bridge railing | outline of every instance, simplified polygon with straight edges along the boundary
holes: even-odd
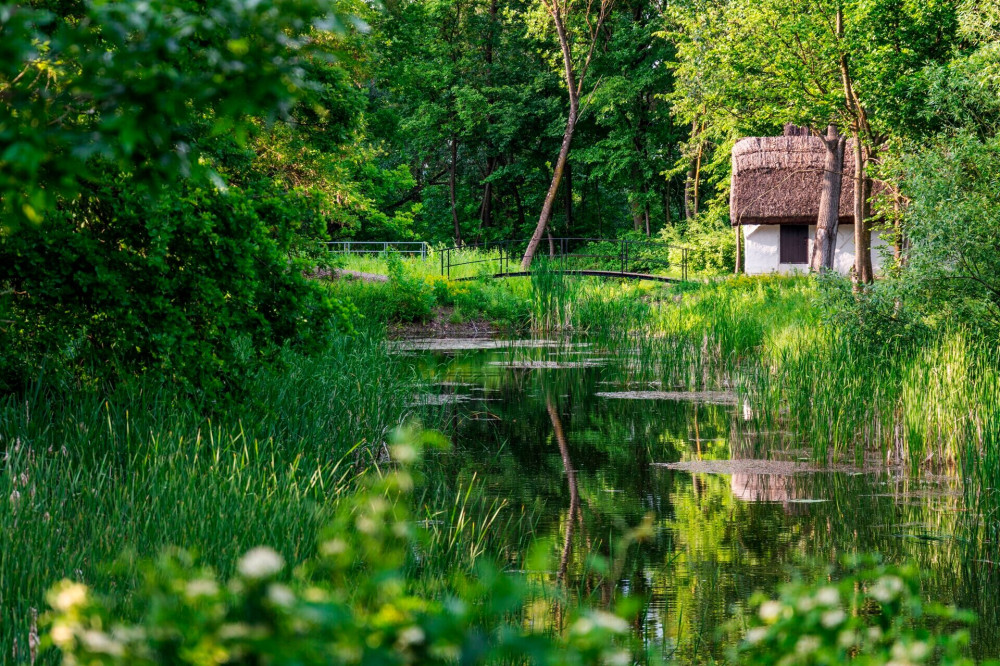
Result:
[[[340,254],[347,254],[378,255],[387,253],[391,250],[395,251],[402,255],[419,256],[425,260],[431,253],[431,248],[428,243],[420,241],[330,241],[325,243],[329,252]]]
[[[685,282],[688,276],[688,249],[657,240],[609,239],[581,237],[542,238],[531,265],[544,262],[554,271],[594,271],[610,274],[672,274]],[[465,245],[439,249],[441,275],[451,279],[454,271],[462,277],[468,277],[469,268],[479,266],[498,276],[521,273],[520,262],[531,239],[517,239]]]

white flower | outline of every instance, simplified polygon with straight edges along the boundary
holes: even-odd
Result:
[[[335,539],[328,540],[322,543],[320,547],[320,552],[326,556],[332,556],[344,553],[348,547],[346,542],[339,538],[333,538]]]
[[[49,634],[56,645],[64,645],[70,642],[73,638],[74,633],[72,625],[61,623],[55,623],[49,633]]]
[[[406,464],[414,463],[419,457],[416,448],[410,445],[404,444],[395,445],[390,448],[390,452],[393,459],[399,463]]]
[[[826,628],[831,628],[841,625],[846,619],[846,613],[840,609],[825,611],[821,616],[821,624]]]
[[[423,643],[425,639],[425,633],[420,627],[414,625],[404,629],[399,633],[397,642],[402,647]]]
[[[769,600],[762,604],[759,610],[759,617],[766,623],[771,624],[777,621],[783,610],[783,606],[780,602],[773,600]]]
[[[295,596],[291,589],[284,585],[276,584],[271,584],[268,588],[268,598],[270,602],[276,606],[285,607],[291,607],[295,602]]]
[[[924,661],[930,654],[930,649],[926,642],[916,641],[908,645],[898,642],[894,643],[891,650],[891,653],[894,660],[900,663],[916,663]]]
[[[356,526],[359,531],[365,534],[372,534],[376,531],[377,527],[376,523],[369,516],[362,515],[357,518],[356,522]]]
[[[86,602],[88,593],[88,589],[85,585],[68,581],[64,581],[59,587],[55,597],[49,601],[55,609],[62,612],[66,612],[70,611]]]
[[[594,623],[589,617],[581,617],[575,622],[571,628],[571,633],[578,635],[588,635],[594,628]]]
[[[754,627],[747,632],[745,639],[748,643],[753,644],[758,643],[764,639],[768,633],[768,629],[764,627]]]
[[[819,637],[810,635],[803,636],[797,641],[795,649],[797,653],[805,655],[811,654],[819,648],[821,644]]]
[[[11,503],[16,507],[19,505],[20,501],[21,495],[19,491],[15,489],[10,495],[9,499]]]
[[[205,596],[212,596],[218,593],[218,585],[214,580],[208,579],[197,579],[187,583],[185,590],[186,595],[190,598],[195,598]]]
[[[608,666],[629,666],[632,662],[630,653],[625,650],[615,650],[613,651],[605,651],[602,655],[602,663]]]
[[[881,576],[872,588],[870,593],[872,597],[882,603],[887,603],[896,599],[903,589],[903,582],[898,576]]]
[[[840,597],[837,588],[828,586],[822,588],[817,592],[816,597],[817,603],[827,606],[833,606],[839,603]]]
[[[597,610],[590,614],[592,619],[596,625],[605,629],[620,634],[628,633],[629,627],[627,621],[620,617],[605,611]]]
[[[103,632],[92,630],[86,630],[81,635],[81,641],[90,651],[102,653],[114,656],[118,656],[122,655],[124,651],[122,645]]]
[[[284,560],[274,549],[264,546],[251,549],[239,560],[237,567],[239,572],[246,578],[259,579],[271,577],[281,571],[284,566]]]

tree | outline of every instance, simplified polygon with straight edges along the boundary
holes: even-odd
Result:
[[[867,163],[895,135],[909,135],[924,125],[922,100],[925,93],[922,70],[927,63],[947,59],[955,28],[956,9],[954,0],[935,0],[917,5],[891,0],[864,2],[853,0],[822,0],[806,5],[788,0],[711,0],[682,4],[671,13],[679,50],[678,79],[675,107],[687,120],[706,113],[713,133],[731,138],[745,133],[774,132],[787,121],[813,128],[835,125],[848,131],[855,147],[858,184],[855,202],[858,264],[854,279],[871,280],[869,237],[867,225]],[[837,164],[836,143],[827,142],[828,166]],[[824,237],[831,242],[830,223],[827,217]]]
[[[841,135],[835,125],[831,124],[822,138],[825,148],[824,170],[813,252],[809,262],[811,270],[819,272],[832,269],[838,229],[846,138]]]
[[[544,9],[550,17],[558,39],[569,105],[565,128],[562,141],[549,188],[543,203],[539,219],[521,262],[521,270],[528,270],[541,239],[548,225],[569,154],[573,136],[580,115],[580,100],[589,67],[600,37],[602,27],[610,12],[613,0],[599,0],[596,9],[592,1],[583,4],[583,0],[541,0]],[[574,47],[583,53],[574,54]]]
[[[0,197],[5,226],[0,231],[0,389],[16,390],[35,377],[39,366],[94,381],[151,369],[180,385],[217,389],[281,345],[312,349],[328,344],[331,329],[345,324],[346,310],[302,275],[315,262],[300,257],[307,240],[325,236],[325,210],[311,187],[265,176],[264,163],[293,176],[283,158],[262,158],[254,149],[280,148],[293,127],[301,130],[294,144],[329,147],[351,133],[359,108],[347,82],[330,62],[334,50],[327,37],[343,23],[324,1],[293,3],[265,0],[249,3],[234,2],[203,10],[140,2],[59,5],[60,14],[22,7],[0,8]]]

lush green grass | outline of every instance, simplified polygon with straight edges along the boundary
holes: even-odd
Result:
[[[0,472],[0,536],[0,661],[11,655],[15,638],[25,650],[31,608],[44,609],[43,591],[64,576],[81,580],[104,592],[125,595],[138,583],[135,557],[150,558],[169,545],[181,545],[198,552],[205,562],[226,573],[239,555],[255,545],[268,544],[282,551],[288,561],[298,562],[313,552],[317,536],[339,494],[380,455],[386,433],[405,419],[413,387],[377,337],[340,341],[324,356],[308,359],[289,355],[275,368],[263,369],[251,380],[244,395],[218,405],[197,404],[148,383],[123,385],[110,393],[50,394],[43,388],[28,396],[8,397],[0,405],[0,449],[7,453]]]
[[[458,313],[501,321],[519,320],[538,332],[569,331],[587,334],[594,343],[606,348],[632,379],[695,389],[736,389],[746,418],[738,421],[746,445],[761,453],[773,450],[809,450],[816,459],[884,463],[964,474],[970,502],[988,517],[981,538],[986,542],[1000,534],[1000,497],[995,490],[1000,474],[1000,347],[963,329],[930,329],[927,334],[900,342],[863,338],[847,318],[832,316],[839,304],[826,298],[812,278],[771,276],[730,278],[710,282],[667,285],[563,276],[543,268],[529,279],[496,281],[444,282],[430,272],[408,274],[415,280],[429,283],[437,305],[455,305]],[[394,314],[385,310],[395,286],[391,284],[337,286],[346,294],[369,292],[364,310],[380,321],[392,320]]]

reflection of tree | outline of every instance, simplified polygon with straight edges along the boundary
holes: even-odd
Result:
[[[561,583],[565,583],[568,564],[571,553],[575,518],[580,520],[582,525],[582,516],[580,512],[580,500],[576,477],[569,454],[568,447],[560,418],[551,398],[547,396],[546,405],[562,460],[567,479],[570,496],[570,503],[563,546],[558,573],[558,579]]]
[[[532,539],[548,536],[560,549],[557,575],[566,595],[580,595],[593,604],[611,603],[616,587],[649,599],[641,618],[644,637],[682,663],[722,659],[726,649],[717,632],[756,589],[771,593],[788,575],[786,566],[815,556],[821,560],[805,567],[808,577],[845,552],[880,552],[890,561],[915,560],[926,573],[926,597],[987,609],[1000,582],[968,576],[965,593],[956,582],[961,547],[957,541],[920,538],[922,534],[953,535],[962,506],[960,496],[925,497],[921,483],[877,475],[807,474],[782,479],[675,472],[653,464],[697,457],[704,459],[732,458],[759,442],[732,426],[744,423],[729,407],[691,403],[608,400],[593,396],[613,383],[623,387],[628,379],[612,367],[533,371],[511,370],[488,365],[489,360],[507,360],[502,353],[492,352],[464,357],[439,370],[441,379],[474,383],[469,401],[451,407],[458,416],[448,427],[457,455],[434,456],[427,464],[427,506],[446,507],[453,503],[457,486],[472,486],[484,495],[483,512],[497,495],[506,501],[508,521],[487,535],[486,549],[518,568]],[[638,547],[613,549],[614,537],[639,524],[648,513],[655,514],[658,530]],[[993,611],[977,634],[984,643],[996,644],[998,615]],[[617,566],[606,574],[587,567],[587,552],[612,558]],[[783,501],[822,497],[824,504],[796,504],[790,513]],[[518,352],[542,360],[550,358],[544,350]],[[601,582],[600,596],[593,595],[595,582]],[[543,602],[546,613],[561,610]]]

